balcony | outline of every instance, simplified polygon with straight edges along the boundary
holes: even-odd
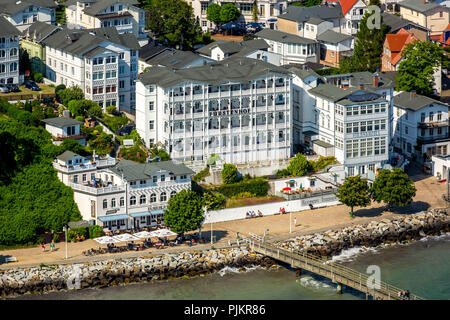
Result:
[[[155,183],[153,182],[149,182],[145,184],[141,185],[142,184],[134,185],[130,185],[131,190],[141,190],[147,188],[165,187],[172,186],[182,186],[190,185],[191,181],[190,179],[179,179],[177,180],[159,181]]]
[[[52,137],[54,141],[62,141],[66,139],[70,139],[77,140],[86,138],[87,137],[83,134],[67,136],[65,136],[58,134],[59,135],[55,136]]]
[[[125,186],[116,186],[102,187],[98,188],[80,184],[76,183],[69,182],[67,185],[73,189],[75,190],[84,192],[95,195],[101,195],[110,193],[114,193],[118,192],[125,191]]]
[[[417,127],[425,129],[426,128],[430,128],[445,127],[450,125],[449,120],[442,120],[438,121],[419,122]]]
[[[56,170],[68,173],[70,172],[74,172],[92,170],[97,169],[97,165],[94,163],[92,163],[88,162],[83,164],[70,166],[62,165],[56,162],[54,162],[53,165]]]
[[[417,138],[417,142],[423,144],[425,144],[437,142],[440,140],[449,138],[449,135],[447,134],[440,134],[442,135],[424,136],[426,137],[418,136]]]

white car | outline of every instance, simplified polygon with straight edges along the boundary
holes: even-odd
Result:
[[[0,93],[8,93],[10,92],[9,88],[7,88],[5,84],[0,84]]]

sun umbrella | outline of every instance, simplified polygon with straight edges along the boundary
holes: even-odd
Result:
[[[116,239],[112,237],[108,236],[102,236],[104,237],[99,237],[92,240],[94,240],[101,244],[115,243],[119,242],[121,242]]]
[[[132,235],[138,238],[147,238],[151,237],[151,233],[147,231],[140,231],[142,232],[135,233]]]
[[[286,187],[281,190],[285,191],[289,191],[292,189],[290,187]]]
[[[115,239],[119,241],[119,242],[128,241],[132,241],[139,240],[139,238],[130,234],[126,233],[118,235],[117,235],[113,237]]]
[[[150,232],[152,238],[153,237],[165,237],[176,236],[177,234],[167,229],[159,229],[161,230],[157,230]]]

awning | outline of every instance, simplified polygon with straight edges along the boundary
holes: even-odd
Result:
[[[120,215],[116,215],[104,216],[98,217],[99,220],[103,222],[113,221],[115,220],[119,220],[128,219],[129,217],[128,215],[124,214],[118,214]]]
[[[151,212],[147,211],[145,212],[131,213],[131,215],[130,213],[131,217],[136,218],[138,217],[149,216],[151,215]]]
[[[155,211],[151,211],[152,216],[153,215],[164,214],[164,210],[153,210]]]

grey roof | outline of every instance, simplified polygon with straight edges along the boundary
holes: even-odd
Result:
[[[320,41],[336,44],[347,40],[352,39],[352,36],[336,32],[332,30],[327,30],[317,36],[317,40]]]
[[[436,3],[429,1],[425,3],[424,2],[423,0],[406,0],[398,3],[399,6],[414,10],[423,13],[425,13],[430,10],[434,9],[438,7],[443,11],[448,11],[449,9]]]
[[[141,48],[138,41],[136,37],[133,33],[126,33],[120,34],[115,27],[101,27],[103,28],[89,29],[84,29],[88,32],[92,33],[116,44],[129,48],[133,50],[140,50]]]
[[[42,121],[50,125],[62,128],[63,127],[75,125],[80,125],[83,123],[79,121],[71,118],[61,117],[53,117],[55,118],[51,118],[43,119]]]
[[[124,178],[127,181],[143,180],[151,178],[153,174],[161,170],[170,172],[175,175],[190,175],[195,173],[185,165],[181,163],[176,163],[172,160],[166,161],[146,163],[139,163],[128,160],[122,159],[113,167],[109,169],[121,177],[122,173]]]
[[[94,16],[98,14],[103,10],[108,7],[114,4],[125,4],[132,5],[134,6],[138,4],[138,1],[134,0],[98,0],[97,2],[90,6],[84,9],[84,11],[86,14]]]
[[[315,140],[313,141],[312,142],[312,143],[320,146],[326,148],[330,148],[335,146],[331,144],[321,140]]]
[[[310,69],[303,69],[295,67],[290,67],[292,66],[287,65],[289,71],[290,71],[295,74],[302,79],[305,79],[310,76],[313,76],[317,78],[322,78],[317,73]]]
[[[307,44],[311,44],[316,42],[315,41],[310,39],[305,38],[295,35],[281,31],[269,29],[264,29],[257,33],[256,34],[258,37],[275,41],[285,43]]]
[[[73,152],[69,150],[66,150],[65,152],[57,156],[57,159],[61,160],[65,162],[69,160],[75,156],[78,155]]]
[[[104,47],[98,46],[88,52],[83,55],[88,58],[92,58],[98,55],[103,53],[105,51],[110,51]]]
[[[176,69],[182,69],[184,68],[193,62],[199,59],[205,59],[200,56],[190,51],[184,51],[172,49],[168,49],[160,52],[151,58],[146,60],[146,64],[147,63],[154,66],[162,65],[160,66],[170,67]]]
[[[395,33],[402,28],[403,28],[410,25],[414,26],[416,28],[424,30],[429,30],[429,29],[423,26],[417,24],[411,21],[404,19],[399,16],[385,12],[383,12],[382,15],[382,20],[383,24],[386,24],[390,33]]]
[[[13,15],[28,8],[28,7],[32,5],[41,7],[50,8],[54,8],[58,7],[56,1],[50,0],[20,0],[20,2],[17,0],[0,0],[0,13],[3,13],[9,15]]]
[[[352,87],[346,90],[343,89],[328,83],[324,84],[320,84],[316,87],[309,90],[309,92],[313,94],[330,100],[334,102],[336,102],[344,98],[352,93],[361,90],[358,88]]]
[[[313,17],[309,19],[306,22],[309,24],[318,25],[323,22],[326,21],[317,17]]]
[[[240,58],[232,59],[230,58],[219,62],[215,62],[200,66],[195,66],[187,69],[177,70],[165,67],[152,67],[146,72],[139,74],[139,80],[145,85],[156,84],[164,88],[191,81],[199,83],[218,84],[230,82],[234,82],[247,83],[252,80],[266,74],[271,73],[289,75],[289,72],[285,69],[260,60],[245,58]]]
[[[61,27],[51,25],[40,21],[36,21],[28,27],[27,28],[23,30],[22,35],[24,36],[28,36],[30,40],[32,40],[37,43],[41,42],[43,40],[55,32],[62,29],[61,28]]]
[[[21,35],[21,32],[3,16],[0,16],[0,37],[6,37],[14,35],[18,35],[17,36]]]
[[[365,71],[363,72],[356,72],[348,74],[330,75],[325,77],[328,82],[333,82],[334,79],[348,79],[350,83],[350,86],[356,87],[360,84],[363,84],[365,89],[373,90],[386,89],[394,88],[396,84],[394,80],[390,79],[390,77],[384,75],[384,73],[378,73],[379,79],[378,83],[378,87],[373,87],[373,74],[369,72]]]
[[[336,4],[335,6],[322,5],[309,7],[288,6],[286,11],[287,12],[277,17],[280,19],[285,19],[298,22],[305,22],[312,18],[318,18],[324,20],[334,19],[339,18],[343,18],[342,11],[340,4]]]
[[[394,105],[399,107],[406,108],[410,109],[414,111],[420,110],[422,108],[434,103],[440,104],[448,107],[448,105],[447,104],[431,98],[422,95],[416,94],[415,95],[415,96],[411,98],[411,93],[409,92],[402,92],[394,96]]]
[[[154,41],[152,41],[140,48],[139,53],[139,59],[146,61],[146,60],[151,58],[161,52],[170,48],[168,47],[167,47]]]
[[[256,39],[254,40],[250,40],[241,42],[223,41],[216,41],[209,44],[197,50],[197,52],[207,56],[211,56],[211,50],[215,48],[215,47],[219,47],[224,53],[229,55],[243,51],[247,53],[257,50],[261,49],[262,51],[270,47],[265,40],[261,39]]]

